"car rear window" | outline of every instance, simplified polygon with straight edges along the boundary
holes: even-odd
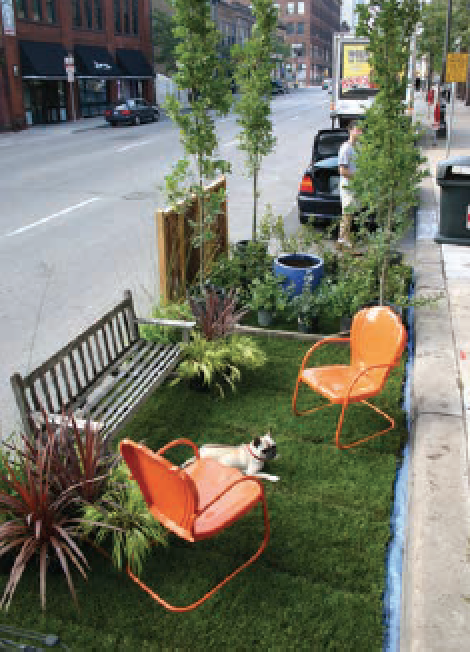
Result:
[[[342,133],[334,134],[321,134],[318,140],[316,152],[318,158],[324,158],[336,156],[338,155],[340,147],[348,138],[347,131]]]

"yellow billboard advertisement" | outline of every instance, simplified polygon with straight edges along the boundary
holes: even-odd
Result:
[[[368,61],[369,57],[369,53],[366,48],[366,44],[355,43],[349,44],[343,44],[341,85],[343,91],[362,89],[378,88],[371,80],[371,70]]]

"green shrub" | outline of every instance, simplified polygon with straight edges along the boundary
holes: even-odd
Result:
[[[167,545],[166,532],[150,512],[136,481],[131,479],[129,470],[126,464],[122,463],[113,470],[107,489],[99,502],[84,507],[84,520],[81,524],[81,528],[87,536],[91,536],[99,544],[106,540],[111,538],[112,556],[112,562],[120,571],[124,563],[129,564],[132,571],[138,575],[141,574],[143,564],[150,551],[152,544],[157,543]]]
[[[165,319],[189,321],[193,321],[193,315],[190,307],[187,301],[175,302],[170,301],[165,303],[162,298],[160,305],[153,308],[151,313],[151,317]],[[139,327],[140,336],[148,340],[158,342],[164,344],[170,344],[178,342],[181,338],[181,330],[167,326],[148,324],[141,324]]]

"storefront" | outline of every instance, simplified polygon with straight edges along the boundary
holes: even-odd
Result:
[[[53,123],[66,120],[67,116],[66,109],[66,75],[64,65],[65,50],[61,44],[53,43],[45,43],[29,41],[20,41],[20,56],[22,80],[23,103],[25,115],[25,121],[27,125]]]
[[[150,100],[154,99],[148,91],[147,85],[153,78],[153,70],[141,50],[116,49],[116,60],[118,65],[122,72],[122,76],[118,81],[118,99],[127,99],[141,97]]]
[[[79,116],[88,117],[102,115],[107,107],[112,103],[112,82],[119,79],[123,74],[105,47],[95,46],[76,45],[74,49],[79,108]]]

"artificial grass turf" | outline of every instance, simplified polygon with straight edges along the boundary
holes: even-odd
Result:
[[[301,359],[309,345],[293,341],[260,339],[269,361],[263,370],[245,373],[236,394],[227,389],[225,400],[191,390],[184,384],[159,388],[122,433],[155,449],[178,437],[188,437],[200,445],[208,441],[239,444],[271,428],[281,456],[266,467],[281,478],[278,484],[265,483],[271,524],[271,540],[262,556],[201,607],[187,614],[170,614],[148,597],[130,579],[114,570],[108,561],[87,550],[92,569],[86,584],[75,571],[73,576],[82,612],[76,613],[63,576],[47,576],[47,615],[40,614],[38,571],[33,566],[24,573],[8,614],[0,613],[0,621],[23,628],[57,633],[71,650],[242,649],[378,650],[383,646],[382,597],[385,579],[385,556],[389,535],[390,511],[397,456],[406,435],[404,417],[400,409],[403,365],[396,369],[375,403],[394,417],[398,425],[393,432],[350,451],[338,451],[333,444],[339,408],[334,407],[303,418],[292,415],[291,400]],[[143,580],[170,602],[181,605],[194,601],[252,554],[263,538],[262,514],[258,508],[214,539],[191,545],[170,536],[168,548],[156,547],[144,567]],[[383,428],[383,420],[364,406],[348,408],[344,430],[344,440]],[[347,347],[327,345],[315,353],[315,364],[347,361]],[[191,454],[188,448],[169,452],[168,457],[178,463]],[[305,389],[300,399],[313,405],[321,399]],[[4,586],[8,575],[0,575],[0,591]]]

